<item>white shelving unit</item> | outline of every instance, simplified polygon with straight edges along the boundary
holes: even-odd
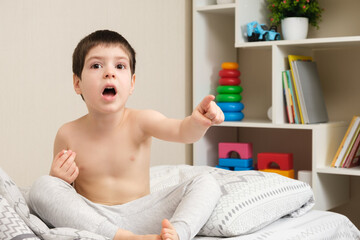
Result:
[[[323,210],[331,209],[348,201],[350,197],[350,176],[360,176],[360,168],[346,169],[336,169],[329,166],[353,115],[360,114],[359,104],[360,100],[360,57],[360,29],[354,29],[354,23],[344,29],[335,27],[330,31],[327,27],[320,26],[324,31],[316,30],[309,33],[311,38],[297,41],[247,42],[244,32],[247,23],[255,20],[261,23],[267,23],[266,19],[268,14],[264,0],[238,0],[233,4],[216,5],[210,0],[193,0],[193,102],[195,107],[207,94],[215,94],[219,79],[218,74],[222,62],[229,61],[234,61],[239,63],[240,76],[244,90],[243,95],[244,110],[245,118],[240,122],[225,122],[218,126],[211,127],[203,139],[194,144],[194,165],[203,165],[216,166],[218,161],[217,148],[219,142],[253,142],[254,160],[259,152],[292,152],[294,156],[294,170],[312,170],[313,176],[313,187],[317,203],[315,208]],[[281,77],[281,72],[289,68],[287,56],[291,54],[310,55],[317,61],[329,117],[330,123],[305,125],[286,123]],[[320,1],[321,6],[326,5],[322,20],[325,22],[332,18],[331,14],[344,7],[350,9],[337,12],[348,13],[355,6],[360,6],[359,2],[355,0],[346,0],[346,4],[342,2],[335,4],[327,5],[325,0]],[[267,114],[268,108],[272,106],[272,120],[268,119]],[[360,24],[360,16],[354,14],[352,20]],[[339,26],[346,26],[345,22],[340,21]],[[349,16],[343,16],[346,21]],[[341,20],[341,15],[336,17]]]

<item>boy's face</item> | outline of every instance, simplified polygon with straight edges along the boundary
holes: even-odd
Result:
[[[132,93],[134,89],[135,79],[135,74],[131,76],[130,64],[128,56],[119,45],[98,45],[91,49],[85,58],[83,70],[81,75],[81,79],[74,74],[74,88],[77,94],[82,94],[89,110],[106,113],[112,113],[123,109],[128,98]]]

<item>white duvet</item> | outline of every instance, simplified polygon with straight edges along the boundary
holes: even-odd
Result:
[[[325,211],[312,210],[300,217],[294,218],[285,217],[280,219],[258,231],[250,234],[227,238],[227,240],[300,240],[320,240],[324,239],[329,240],[360,240],[360,232],[348,218],[343,215],[331,212]],[[225,238],[209,237],[202,237],[198,236],[193,240],[220,240]]]

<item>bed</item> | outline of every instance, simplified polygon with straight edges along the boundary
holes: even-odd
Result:
[[[175,165],[177,166],[159,166],[151,168],[151,191],[157,191],[172,186],[204,172],[212,174],[221,187],[222,195],[210,218],[194,239],[198,240],[233,239],[239,240],[288,239],[360,239],[360,232],[348,218],[343,215],[326,211],[311,210],[315,201],[312,190],[308,184],[272,173],[267,173],[256,171],[233,172],[215,168],[203,166]],[[0,240],[43,239],[91,239],[98,240],[107,238],[90,232],[69,228],[49,228],[38,217],[33,214],[26,203],[28,189],[19,189],[7,174],[0,168]]]

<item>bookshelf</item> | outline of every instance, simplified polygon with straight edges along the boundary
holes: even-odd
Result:
[[[211,127],[203,139],[194,144],[194,165],[204,165],[215,166],[217,162],[217,143],[222,142],[253,142],[254,162],[258,152],[292,152],[294,156],[294,170],[312,170],[313,188],[317,202],[315,208],[321,210],[327,210],[348,202],[350,198],[350,178],[360,176],[360,168],[346,169],[331,168],[330,164],[345,133],[352,116],[359,114],[360,82],[357,77],[360,73],[360,61],[357,57],[360,53],[360,28],[354,28],[354,22],[360,23],[360,17],[353,9],[360,6],[360,2],[355,0],[346,0],[342,3],[328,2],[320,0],[320,4],[326,8],[320,30],[309,31],[308,39],[292,41],[288,40],[265,42],[247,42],[243,33],[246,23],[256,20],[261,23],[266,23],[267,10],[263,0],[238,0],[233,4],[216,5],[210,0],[193,0],[193,101],[194,107],[208,94],[215,94],[219,79],[218,74],[222,61],[234,61],[239,63],[241,84],[244,89],[243,98],[245,119],[240,122],[225,122],[218,126]],[[330,121],[328,123],[305,125],[287,123],[281,80],[281,72],[289,68],[287,56],[291,54],[311,56],[317,62]],[[266,116],[270,106],[272,110],[271,120]],[[336,17],[337,23],[332,20],[335,13],[342,14]],[[323,24],[330,21],[333,28]],[[349,18],[353,22],[352,26],[347,25]]]

